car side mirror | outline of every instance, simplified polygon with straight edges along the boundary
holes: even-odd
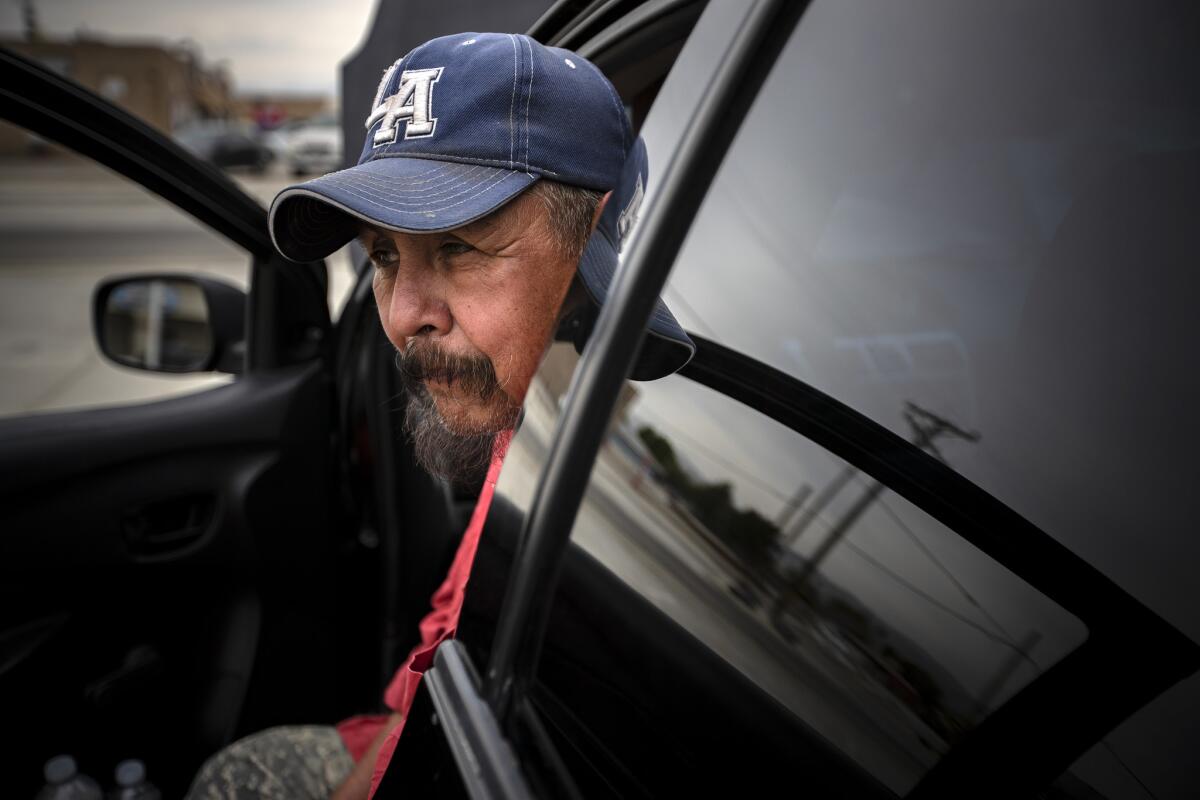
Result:
[[[209,278],[183,275],[150,274],[105,279],[98,285],[93,298],[94,330],[100,352],[120,365],[156,372],[181,373],[209,371],[240,373],[244,364],[246,295],[240,288]]]

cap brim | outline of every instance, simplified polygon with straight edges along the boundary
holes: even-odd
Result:
[[[696,346],[678,322],[660,297],[656,303],[647,325],[647,333],[630,374],[630,379],[642,381],[659,379],[677,371],[687,364],[695,354]],[[617,248],[601,230],[597,230],[589,239],[578,267],[579,276],[589,296],[597,306],[603,306],[617,268],[619,259]]]
[[[272,202],[269,218],[271,236],[278,251],[291,260],[305,262],[326,257],[353,239],[363,221],[382,228],[411,233],[428,233],[454,229],[488,215],[537,181],[540,176],[523,171],[419,158],[391,157],[380,158],[283,189]]]

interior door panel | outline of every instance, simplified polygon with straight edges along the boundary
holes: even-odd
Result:
[[[330,387],[319,362],[254,374],[209,392],[143,405],[0,421],[0,510],[0,700],[17,735],[11,763],[31,765],[21,773],[36,778],[36,765],[56,752],[75,752],[85,768],[102,775],[118,759],[136,754],[151,764],[164,790],[181,792],[199,761],[240,732],[287,718],[315,721],[334,717],[335,695],[311,687],[336,685],[332,638],[338,610],[322,588],[336,586],[336,537],[328,500]]]
[[[182,796],[201,761],[235,737],[273,724],[331,722],[362,707],[353,701],[346,680],[364,656],[347,648],[364,624],[348,615],[344,598],[371,581],[350,537],[337,469],[332,361],[336,346],[328,315],[324,263],[285,264],[273,253],[263,206],[217,169],[201,162],[153,127],[67,79],[14,53],[0,50],[0,118],[105,166],[189,215],[245,254],[250,287],[247,303],[245,362],[236,381],[208,391],[152,403],[0,419],[0,704],[6,720],[6,796],[33,796],[40,782],[40,764],[57,753],[72,753],[85,772],[104,780],[118,759],[140,757],[165,797]]]

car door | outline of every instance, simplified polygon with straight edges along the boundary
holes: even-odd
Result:
[[[191,157],[148,125],[51,71],[8,51],[0,53],[0,118],[42,152],[50,140],[70,152],[35,164],[28,205],[54,204],[54,169],[76,169],[99,182],[88,220],[70,219],[58,227],[24,213],[18,196],[6,208],[5,278],[12,299],[19,287],[30,307],[6,306],[7,324],[19,318],[26,329],[6,334],[34,349],[25,376],[53,363],[67,349],[87,355],[79,365],[65,365],[61,386],[77,387],[67,405],[109,405],[55,411],[52,406],[14,406],[0,422],[0,704],[5,710],[9,792],[33,795],[43,760],[60,752],[73,753],[86,771],[104,779],[118,758],[141,757],[167,796],[180,796],[201,760],[237,735],[283,721],[329,722],[362,706],[340,675],[375,666],[368,647],[356,650],[347,642],[376,634],[375,621],[353,589],[371,581],[351,568],[356,529],[346,519],[331,367],[336,345],[327,307],[325,264],[286,264],[273,253],[263,207],[217,170]],[[244,342],[226,368],[238,374],[225,381],[184,377],[167,398],[143,402],[136,397],[161,394],[148,377],[105,365],[76,331],[69,340],[49,327],[58,318],[87,331],[87,287],[73,270],[110,262],[115,271],[167,271],[141,252],[152,239],[165,261],[204,271],[229,261],[233,283],[247,286]],[[85,381],[90,369],[151,387],[127,391]]]
[[[578,367],[558,363],[534,391],[503,471],[479,558],[499,580],[474,575],[458,643],[442,649],[426,680],[441,746],[444,780],[478,796],[648,796],[792,790],[816,796],[1095,796],[1096,771],[1080,757],[1094,748],[1126,775],[1096,785],[1106,796],[1140,796],[1147,784],[1181,798],[1190,790],[1180,736],[1163,735],[1191,725],[1197,664],[1194,594],[1167,561],[1133,571],[1190,542],[1187,503],[1169,488],[1190,463],[1195,431],[1177,426],[1195,390],[1178,384],[1176,366],[1194,332],[1184,320],[1196,243],[1194,62],[1187,57],[1195,19],[1180,5],[1157,17],[1106,8],[1074,39],[1081,7],[1047,16],[1015,73],[1000,65],[1035,6],[954,12],[938,3],[886,14],[875,4],[757,4],[749,10],[711,5],[691,35],[642,130],[660,172],[609,302]],[[665,297],[700,345],[681,375],[650,384],[623,383],[651,299],[674,263]],[[1174,773],[1149,775],[1146,747],[1105,739],[1125,719],[1173,753]],[[1054,70],[1067,40],[1084,67],[1079,74]],[[1171,446],[1139,460],[1146,430]],[[1174,410],[1167,419],[1146,418],[1143,403]]]

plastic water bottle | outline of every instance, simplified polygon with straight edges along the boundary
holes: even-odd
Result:
[[[114,774],[117,787],[109,793],[109,800],[161,800],[161,793],[155,786],[146,780],[146,769],[144,763],[137,759],[127,759],[118,763],[115,769]]]
[[[95,781],[78,771],[75,760],[70,755],[60,755],[46,761],[43,772],[46,784],[36,796],[36,800],[104,800],[99,786]]]

